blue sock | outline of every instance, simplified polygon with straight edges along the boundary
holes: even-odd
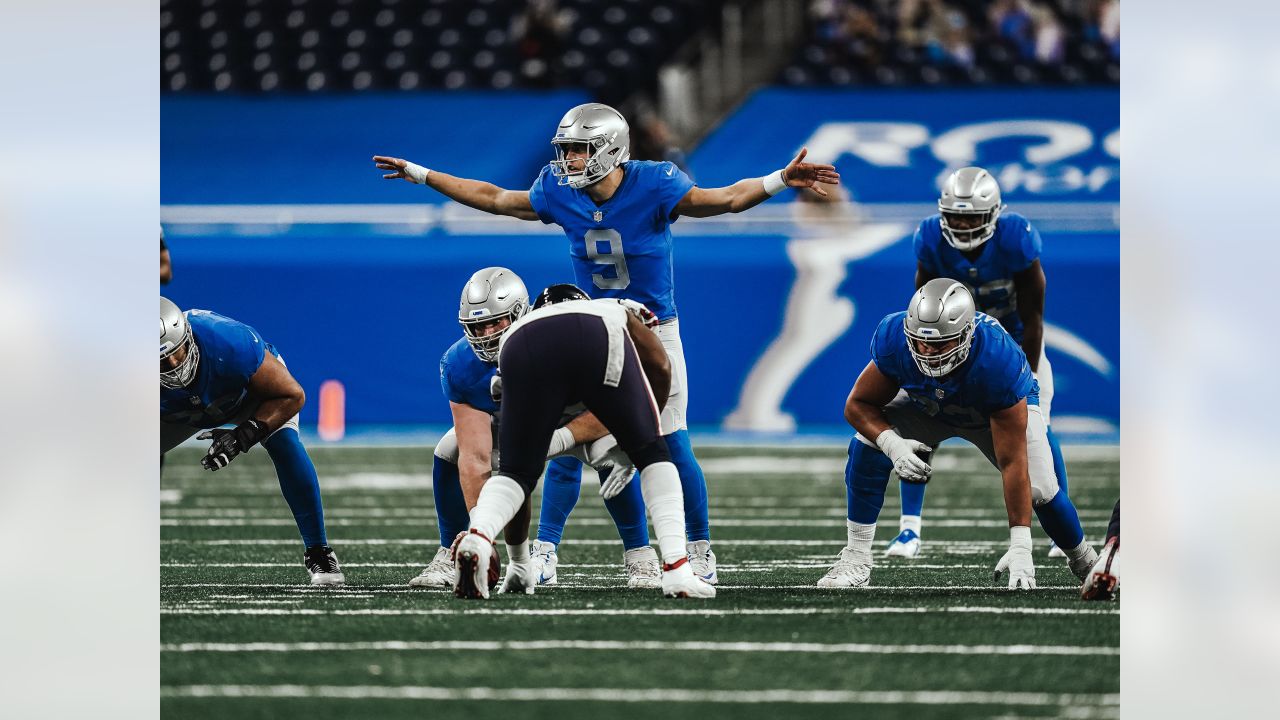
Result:
[[[461,487],[458,465],[434,456],[433,473],[433,493],[441,547],[451,547],[454,539],[458,534],[467,530],[469,526],[469,515]]]
[[[672,460],[678,471],[683,493],[687,541],[710,540],[709,531],[708,504],[705,478],[694,455],[687,430],[680,430],[664,437],[669,449]]]
[[[305,546],[328,545],[324,525],[323,509],[317,474],[313,464],[301,442],[297,432],[291,428],[283,428],[266,440],[264,446],[274,464],[282,493],[294,516]]]
[[[1068,492],[1068,479],[1062,452],[1058,441],[1050,426],[1046,426],[1046,436],[1050,447],[1055,473],[1058,479],[1061,491]]]
[[[1084,533],[1075,507],[1064,489],[1060,489],[1052,500],[1034,508],[1042,528],[1057,545],[1065,550],[1077,547],[1084,540]]]
[[[616,497],[603,501],[617,528],[625,550],[631,550],[649,545],[649,540],[646,510],[641,490],[638,474]],[[601,478],[601,482],[608,478]]]
[[[849,459],[846,465],[845,478],[847,493],[848,519],[861,524],[874,524],[883,505],[885,491],[893,465],[885,454],[876,448],[869,447],[855,437],[849,445]]]
[[[921,516],[922,512],[927,485],[923,483],[911,483],[900,480],[901,515]]]
[[[564,528],[569,515],[578,501],[581,481],[582,463],[574,457],[561,457],[555,459],[548,464],[544,482],[537,536],[537,540],[558,545],[561,541]]]

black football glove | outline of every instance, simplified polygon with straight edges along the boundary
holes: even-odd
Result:
[[[228,465],[236,456],[247,451],[267,435],[267,428],[263,422],[251,418],[232,429],[214,429],[206,431],[197,436],[198,440],[212,439],[213,441],[205,456],[201,460],[201,464],[208,470],[215,471]]]

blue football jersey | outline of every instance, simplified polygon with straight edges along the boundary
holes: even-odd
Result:
[[[1014,275],[1026,269],[1041,255],[1041,236],[1021,214],[1007,212],[998,219],[994,236],[979,248],[980,255],[971,262],[959,251],[946,242],[942,235],[939,215],[930,216],[921,223],[914,236],[913,245],[917,261],[932,275],[961,281],[970,289],[979,310],[998,319],[1008,332],[1020,343],[1022,339],[1023,323],[1017,311]]]
[[[469,405],[477,409],[490,414],[496,413],[498,408],[490,394],[490,383],[497,370],[497,364],[482,361],[472,349],[466,338],[462,337],[449,348],[442,357],[440,363],[440,375],[442,391],[446,398],[452,402]]]
[[[1029,405],[1039,405],[1039,386],[1032,374],[1021,347],[995,319],[983,313],[977,315],[970,354],[961,366],[941,378],[930,377],[920,372],[910,351],[903,323],[907,312],[901,311],[885,317],[878,326],[871,343],[872,359],[878,369],[904,389],[918,408],[946,424],[961,428],[983,427],[989,424],[991,413],[1013,406],[1025,398]]]
[[[560,225],[569,241],[571,261],[576,283],[593,298],[626,298],[642,303],[663,320],[676,317],[671,226],[675,207],[695,184],[686,174],[670,162],[630,161],[622,165],[624,177],[615,194],[604,204],[597,206],[585,191],[559,185],[548,164],[529,190],[530,201],[542,222]]]
[[[161,388],[160,417],[162,421],[202,428],[213,428],[230,422],[242,409],[250,379],[262,364],[266,351],[279,358],[279,353],[250,326],[210,311],[192,309],[186,313],[199,354],[199,362],[194,380],[188,387],[177,389]]]

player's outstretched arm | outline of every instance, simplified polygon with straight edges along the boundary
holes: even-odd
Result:
[[[1017,303],[1017,311],[1024,325],[1022,347],[1033,372],[1038,370],[1043,338],[1043,313],[1045,301],[1046,279],[1040,262],[1037,258],[1028,268],[1014,275],[1014,280]]]
[[[491,474],[493,443],[490,415],[470,405],[449,401],[459,450],[458,466],[460,483],[467,509],[475,507],[482,487]]]
[[[729,186],[717,188],[692,188],[677,205],[676,213],[691,217],[709,217],[727,213],[738,213],[755,206],[786,188],[808,188],[824,198],[827,194],[822,185],[839,185],[839,174],[832,165],[801,162],[807,154],[807,148],[802,148],[795,158],[784,168],[764,177],[743,179]]]
[[[1005,502],[1010,526],[1030,526],[1031,514],[1031,491],[1028,466],[1026,430],[1027,422],[1027,404],[1025,398],[1013,406],[992,413],[990,419],[994,452],[1002,474]]]
[[[438,171],[432,170],[400,158],[374,155],[373,160],[377,169],[388,171],[382,177],[389,180],[402,179],[417,184],[426,185],[457,202],[492,214],[509,216],[525,220],[539,220],[529,200],[528,191],[518,191],[506,190],[487,182],[457,177]]]

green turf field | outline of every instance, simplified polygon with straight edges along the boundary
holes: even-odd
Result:
[[[164,716],[176,718],[470,718],[731,717],[736,719],[788,717],[928,718],[1117,717],[1119,710],[1119,603],[1085,604],[1077,599],[1078,584],[1061,560],[1048,561],[1043,533],[1035,530],[1038,591],[1018,594],[991,586],[991,569],[1008,544],[998,475],[978,454],[963,447],[939,451],[926,505],[923,554],[915,561],[878,561],[869,590],[819,590],[814,586],[844,543],[843,448],[699,448],[709,487],[713,541],[721,570],[717,598],[711,601],[665,600],[658,591],[626,590],[620,543],[594,487],[586,486],[560,546],[560,585],[529,596],[498,596],[487,602],[456,600],[449,591],[411,590],[404,584],[422,568],[438,545],[430,482],[431,449],[313,448],[322,480],[329,537],[344,566],[346,589],[323,591],[308,588],[297,532],[264,452],[252,452],[216,475],[200,469],[197,449],[179,448],[167,457],[161,492],[161,700]],[[1118,454],[1109,448],[1067,448],[1071,490],[1090,539],[1098,545],[1119,490]],[[897,531],[898,493],[891,487],[876,540],[879,551]]]

